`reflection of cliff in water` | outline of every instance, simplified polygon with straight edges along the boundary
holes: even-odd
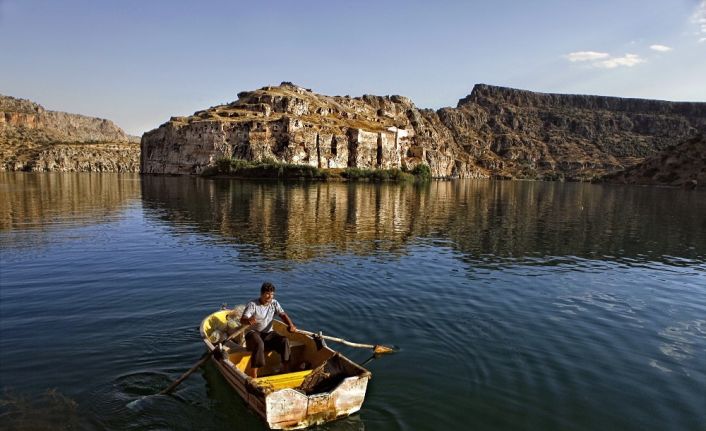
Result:
[[[302,260],[324,255],[332,251],[362,254],[373,254],[377,252],[402,252],[411,234],[417,230],[409,228],[423,203],[425,194],[412,186],[330,183],[299,184],[289,185],[275,182],[217,181],[193,178],[145,176],[143,182],[144,208],[158,210],[159,217],[170,222],[176,227],[190,226],[204,232],[214,233],[232,243],[245,246],[243,252],[248,253],[248,246],[256,246],[258,250],[250,250],[264,258]]]
[[[435,219],[435,236],[451,239],[455,247],[474,258],[491,261],[495,258],[525,260],[535,258],[570,256],[584,258],[612,259],[616,258],[657,259],[667,256],[694,258],[706,255],[706,225],[702,215],[706,209],[706,196],[679,190],[654,188],[619,187],[576,183],[481,181],[451,183],[440,183],[430,195],[431,202],[427,206]]]
[[[24,245],[23,241],[38,238],[35,231],[53,231],[57,229],[85,226],[104,222],[113,219],[131,202],[139,201],[140,195],[139,176],[131,174],[37,173],[0,172],[0,233],[12,233],[8,236],[3,236],[3,245]],[[34,231],[24,239],[24,231]]]
[[[706,213],[706,200],[702,194],[677,190],[596,185],[530,182],[476,181],[434,182],[429,186],[328,183],[292,184],[170,177],[142,177],[144,206],[172,225],[210,233],[239,247],[240,252],[254,258],[303,260],[334,253],[376,254],[382,252],[403,253],[409,244],[438,239],[475,260],[516,260],[561,256],[609,259],[622,257],[644,259],[660,258],[665,255],[692,258],[706,255],[706,228],[702,214]]]

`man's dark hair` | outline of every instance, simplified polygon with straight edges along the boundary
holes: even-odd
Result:
[[[264,282],[261,287],[261,293],[270,292],[275,292],[275,285],[270,282]]]

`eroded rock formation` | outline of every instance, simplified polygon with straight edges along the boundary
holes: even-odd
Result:
[[[28,100],[0,95],[0,170],[51,171],[76,172],[139,172],[139,138],[127,135],[112,122],[108,120],[61,112],[45,110],[42,106]]]
[[[275,159],[292,163],[307,164],[322,168],[358,167],[363,168],[388,168],[413,167],[424,160],[430,161],[435,172],[447,175],[460,171],[466,176],[487,176],[488,172],[475,166],[444,130],[439,128],[439,121],[432,111],[420,111],[406,98],[399,96],[365,96],[358,98],[323,96],[288,83],[275,87],[265,87],[259,90],[239,93],[237,101],[197,112],[192,117],[175,117],[155,130],[148,132],[142,137],[142,173],[199,173],[207,166],[222,157],[233,157],[251,160]]]
[[[603,181],[629,184],[681,186],[687,188],[705,187],[706,183],[706,137],[699,135],[674,146],[670,146],[654,156],[647,158],[644,162],[623,171],[605,177]]]
[[[706,130],[706,103],[684,103],[592,96],[545,94],[479,84],[454,108],[443,108],[437,111],[417,108],[409,99],[401,96],[364,96],[356,98],[320,95],[289,83],[238,94],[238,101],[197,112],[189,117],[176,117],[143,136],[141,166],[142,173],[197,174],[223,156],[253,160],[271,159],[326,168],[356,167],[367,168],[412,168],[420,163],[427,163],[436,177],[489,177],[586,180],[635,165],[665,148]]]

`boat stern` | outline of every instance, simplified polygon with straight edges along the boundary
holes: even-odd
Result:
[[[298,429],[320,424],[348,416],[360,410],[365,397],[369,375],[346,377],[335,389],[330,392],[319,393],[308,395],[293,389],[284,389],[273,392],[267,395],[265,401],[266,419],[270,428],[275,429]]]

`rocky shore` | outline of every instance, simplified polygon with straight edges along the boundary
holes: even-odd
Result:
[[[0,95],[0,170],[31,171],[90,172],[139,172],[140,147],[138,137],[129,136],[112,122],[108,120],[61,112],[45,110],[42,106],[28,100]]]

